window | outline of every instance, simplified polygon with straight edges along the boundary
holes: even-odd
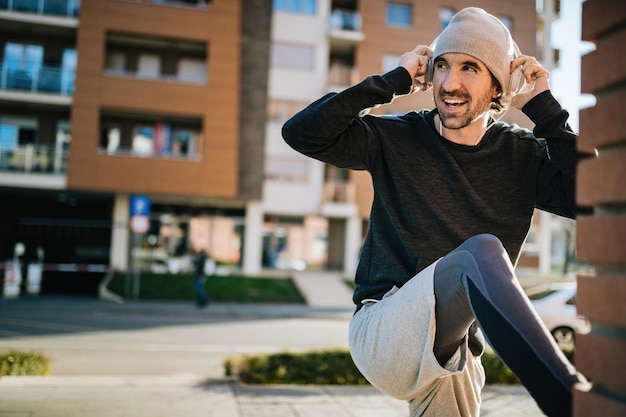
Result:
[[[273,0],[273,9],[276,11],[297,13],[313,15],[316,13],[316,0]]]
[[[0,152],[8,150],[14,150],[17,146],[17,128],[15,125],[0,123]]]
[[[455,13],[453,9],[447,8],[443,8],[439,10],[440,30],[443,31],[447,26],[454,15]]]
[[[14,43],[7,43],[5,46],[5,50],[4,59],[9,69],[26,69],[41,68],[43,61],[43,47],[39,45],[18,44]]]
[[[35,45],[12,43],[9,42],[5,44],[4,57],[7,73],[7,86],[9,89],[26,90],[32,90],[36,87],[34,81],[43,64],[43,47],[39,45]]]
[[[513,33],[513,20],[511,17],[507,16],[498,16],[498,17],[501,21],[507,28],[509,31],[509,32]]]
[[[117,76],[131,76],[150,79],[197,83],[202,84],[206,82],[207,76],[206,72],[207,64],[207,44],[202,42],[194,42],[168,38],[140,37],[118,33],[108,33],[107,37],[104,73]]]
[[[101,146],[106,149],[107,153],[112,154],[117,153],[120,147],[121,133],[121,127],[117,124],[108,124],[108,126],[105,126],[102,133]]]
[[[270,180],[288,182],[306,183],[307,179],[307,167],[308,161],[300,158],[296,159],[290,158],[284,158],[270,157],[266,159],[265,166],[265,179]]]
[[[143,78],[159,78],[161,74],[161,62],[159,56],[154,54],[140,54],[138,62],[137,72],[137,76]]]
[[[33,169],[33,164],[26,159],[26,149],[30,147],[30,154],[32,157],[33,147],[38,142],[38,126],[36,118],[22,117],[4,117],[0,116],[0,169],[14,169],[22,171],[26,169]]]
[[[271,50],[271,65],[278,67],[307,70],[312,70],[314,61],[314,50],[312,46],[289,45],[290,44],[273,43]]]
[[[206,63],[200,60],[188,58],[184,58],[178,62],[177,75],[178,80],[188,82],[196,82],[200,83],[206,81]]]
[[[387,24],[390,26],[407,28],[412,26],[412,8],[410,4],[394,3],[387,3]]]
[[[153,154],[153,150],[156,151],[158,147],[155,142],[154,138],[155,134],[155,130],[153,126],[149,125],[139,125],[133,128],[132,138],[131,151],[134,154],[142,156],[148,156]]]
[[[0,117],[0,128],[2,131],[1,142],[0,146],[11,149],[15,149],[17,146],[31,144],[37,143],[38,129],[37,119],[26,117],[23,118],[19,117]]]
[[[154,157],[158,156],[171,157],[193,157],[197,155],[202,130],[201,119],[173,118],[145,115],[133,115],[104,112],[101,118],[100,150],[109,154],[131,154],[139,156]]]
[[[62,88],[61,92],[67,94],[73,93],[74,86],[75,74],[77,63],[77,54],[75,50],[76,49],[68,48],[63,51],[62,64],[62,75],[61,84]]]

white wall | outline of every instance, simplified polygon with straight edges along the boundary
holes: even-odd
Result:
[[[309,46],[314,48],[313,69],[304,70],[270,67],[268,91],[269,99],[310,103],[322,96],[326,89],[328,73],[329,48],[328,39],[328,19],[330,12],[330,1],[317,1],[317,14],[313,16],[301,14],[274,12],[272,26],[272,41],[296,45]],[[290,183],[265,180],[263,192],[263,211],[278,214],[307,215],[316,213],[320,206],[324,174],[323,164],[297,153],[286,144],[281,135],[282,123],[269,122],[266,127],[265,156],[270,157],[292,158],[303,161],[307,164],[307,183]]]

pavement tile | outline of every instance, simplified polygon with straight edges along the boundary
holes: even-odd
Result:
[[[290,403],[295,401],[299,403],[310,402],[317,403],[321,397],[326,395],[323,387],[311,386],[300,386],[296,385],[288,386],[282,386],[278,385],[272,386],[263,386],[235,385],[234,388],[239,403],[255,403],[257,404],[266,402],[273,403]]]
[[[297,417],[290,404],[241,404],[240,407],[242,417]]]
[[[329,403],[325,404],[294,404],[293,407],[296,413],[295,415],[299,417],[318,417],[322,416],[327,417],[353,417],[354,415],[341,407],[338,407],[336,403]]]

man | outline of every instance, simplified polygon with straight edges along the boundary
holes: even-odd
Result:
[[[338,94],[330,93],[291,118],[282,129],[286,142],[301,153],[339,167],[370,171],[375,192],[369,226],[356,274],[354,298],[357,308],[350,325],[350,350],[356,365],[375,388],[409,402],[410,416],[478,416],[484,373],[480,360],[483,344],[480,328],[497,353],[518,376],[545,413],[551,416],[570,416],[573,385],[588,383],[568,362],[533,309],[515,278],[514,266],[530,226],[534,208],[573,218],[577,212],[574,194],[575,165],[581,155],[576,152],[576,136],[567,125],[568,114],[549,93],[549,74],[534,58],[520,54],[507,29],[498,19],[479,8],[467,8],[457,13],[437,39],[434,51],[423,45],[401,56],[399,67],[381,76],[373,76]],[[396,96],[429,88],[429,67],[432,71],[432,84],[435,109],[396,116],[371,116],[363,110],[389,102]],[[510,104],[523,110],[535,124],[534,132],[496,121]],[[526,86],[520,91],[511,74],[524,78]]]
[[[194,290],[196,294],[196,305],[200,308],[207,307],[210,301],[205,288],[207,277],[207,266],[208,262],[214,262],[207,255],[206,250],[202,249],[198,249],[193,260],[194,274]],[[211,269],[209,272],[212,273]]]

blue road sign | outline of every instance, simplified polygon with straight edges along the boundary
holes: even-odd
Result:
[[[140,215],[145,216],[149,216],[151,212],[151,201],[149,196],[137,195],[132,195],[130,201],[130,216]]]

